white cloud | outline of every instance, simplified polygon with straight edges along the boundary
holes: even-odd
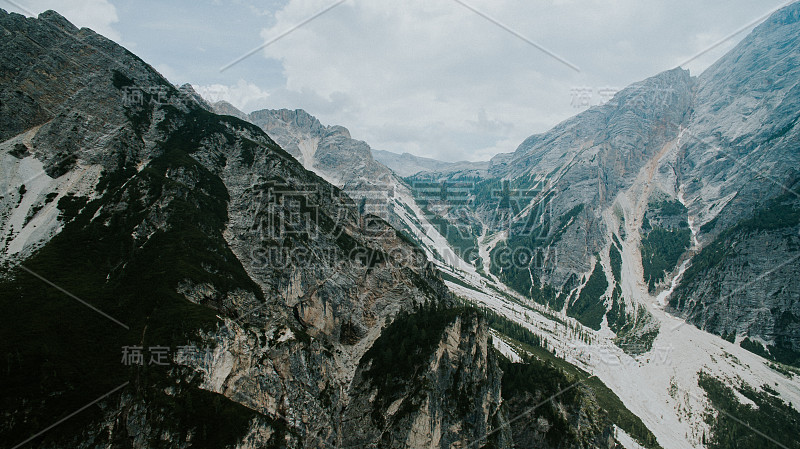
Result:
[[[531,47],[481,19],[454,2],[434,2],[413,0],[405,2],[365,1],[345,3],[265,49],[265,54],[283,62],[287,93],[307,91],[334,104],[336,98],[342,99],[337,110],[320,111],[303,104],[295,104],[290,107],[304,107],[327,123],[336,122],[350,127],[354,136],[365,140],[375,147],[447,159],[476,159],[478,151],[491,147],[510,136],[520,142],[539,121],[534,105],[539,103],[530,83],[553,83],[541,74],[542,66],[557,70],[568,70]],[[327,3],[293,1],[276,15],[277,25],[261,34],[266,40],[322,9]],[[550,98],[568,103],[567,99]]]
[[[87,27],[104,36],[117,42],[121,42],[121,35],[112,26],[119,21],[115,6],[107,0],[19,0],[15,2],[24,8],[22,9],[9,5],[9,10],[28,15],[32,13],[37,15],[47,10],[54,10],[79,27]]]
[[[270,95],[256,85],[240,79],[236,84],[231,86],[222,84],[200,85],[193,85],[194,89],[205,99],[213,103],[214,102],[223,100],[228,102],[244,112],[248,112],[268,107],[266,102]]]
[[[657,3],[636,1],[564,0],[545,2],[498,2],[494,0],[468,0],[469,4],[581,68],[580,74],[453,1],[405,0],[350,0],[299,28],[263,50],[263,55],[283,63],[286,88],[273,93],[273,107],[303,107],[327,124],[342,124],[350,128],[354,137],[368,141],[373,147],[449,160],[482,159],[496,151],[513,151],[526,136],[543,131],[579,111],[572,107],[570,89],[575,86],[620,87],[671,68],[696,51],[699,43],[717,40],[770,7],[743,9],[744,0],[733,0],[741,13],[719,16],[735,7],[727,3],[700,10],[691,0]],[[276,23],[260,35],[266,41],[293,27],[331,4],[333,0],[291,0],[275,14]],[[691,69],[702,69],[713,61],[699,61]]]

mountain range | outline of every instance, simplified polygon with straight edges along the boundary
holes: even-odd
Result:
[[[276,109],[244,113],[226,102],[208,103],[188,85],[174,86],[151,66],[117,44],[48,10],[35,19],[0,10],[0,238],[0,344],[4,355],[1,439],[11,447],[201,447],[427,447],[656,448],[799,447],[800,399],[800,189],[798,185],[800,94],[800,3],[779,10],[699,77],[675,68],[629,86],[605,104],[589,109],[485,163],[451,163],[375,150],[339,125],[325,125],[304,110]]]

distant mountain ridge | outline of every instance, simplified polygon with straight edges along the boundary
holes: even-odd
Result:
[[[466,161],[454,162],[446,162],[424,157],[415,156],[409,153],[398,154],[388,151],[372,149],[372,153],[374,158],[391,169],[399,175],[404,177],[413,175],[423,172],[436,172],[471,170],[482,171],[488,168],[488,163],[482,162],[470,162]]]
[[[282,109],[275,110],[265,109],[247,114],[237,109],[229,103],[221,101],[213,103],[212,108],[216,113],[234,116],[250,122],[260,127],[306,168],[314,171],[327,180],[342,188],[354,188],[361,184],[368,183],[389,182],[392,175],[389,169],[373,159],[371,149],[365,142],[352,139],[348,130],[341,126],[324,126],[317,119],[301,109],[294,110]]]

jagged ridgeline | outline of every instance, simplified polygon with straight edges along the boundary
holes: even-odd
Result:
[[[367,229],[355,201],[305,168],[256,126],[234,117],[216,115],[190,89],[177,89],[132,53],[87,29],[78,29],[52,10],[32,19],[0,10],[0,163],[5,177],[2,181],[3,268],[0,286],[0,343],[4,357],[0,438],[11,446],[43,447],[222,448],[355,446],[404,447],[520,447],[534,442],[541,447],[613,447],[613,425],[620,426],[649,447],[655,447],[653,436],[603,387],[561,365],[523,329],[459,304],[421,251],[386,223],[372,219]],[[488,325],[509,330],[538,356],[518,365],[501,359],[491,345]],[[539,410],[530,406],[556,394],[558,399]]]

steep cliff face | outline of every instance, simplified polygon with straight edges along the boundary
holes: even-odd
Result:
[[[409,227],[422,227],[411,220],[419,221],[417,217],[407,217],[399,209],[411,210],[411,192],[403,180],[385,166],[373,158],[371,149],[367,143],[352,139],[348,130],[341,126],[328,126],[321,124],[317,118],[302,110],[261,110],[246,114],[224,102],[216,102],[212,109],[218,113],[240,117],[260,127],[305,167],[341,189],[350,197],[355,199],[360,214],[374,216],[388,222],[397,229],[404,230],[407,236],[415,234]]]
[[[369,146],[365,142],[352,139],[348,130],[341,126],[325,126],[304,110],[269,110],[265,109],[248,114],[248,120],[261,128],[308,169],[314,171],[330,182],[346,190],[353,190],[364,184],[391,183],[393,176],[391,170],[374,160]]]
[[[386,329],[360,362],[350,392],[350,408],[344,412],[342,445],[346,447],[475,447],[614,448],[614,421],[610,416],[620,410],[605,403],[609,410],[604,410],[599,406],[595,391],[577,371],[571,374],[543,359],[531,357],[522,362],[512,363],[492,348],[486,323],[473,309],[440,309],[424,306],[411,314],[402,314]],[[649,447],[657,447],[652,439]]]
[[[90,399],[112,390],[100,409],[84,415],[85,430],[67,425],[39,440],[44,446],[71,441],[82,447],[119,442],[135,447],[207,447],[284,440],[294,447],[313,446],[312,432],[326,440],[336,434],[331,418],[348,403],[341,393],[349,386],[358,362],[389,318],[421,301],[448,303],[444,286],[423,255],[381,220],[370,220],[368,230],[351,198],[302,167],[257,127],[235,118],[213,115],[189,89],[178,90],[129,52],[86,29],[78,30],[51,11],[34,20],[2,12],[4,94],[3,108],[13,108],[32,123],[3,123],[3,182],[4,276],[2,292],[4,352],[16,354],[3,395],[3,440],[18,442],[44,428],[49,416],[64,416]],[[132,346],[145,350],[141,365],[136,358],[120,360],[121,350]],[[164,364],[152,365],[147,349],[166,346]],[[43,280],[66,290],[103,313],[96,314]],[[196,347],[196,353],[179,354],[178,347]],[[224,432],[211,432],[218,422],[229,425]]]
[[[800,8],[796,3],[780,10],[758,27],[732,50],[699,76],[697,93],[687,138],[684,144],[685,159],[679,168],[685,188],[685,195],[698,226],[717,220],[700,230],[700,234],[713,234],[734,225],[743,218],[748,218],[769,199],[788,192],[797,178],[797,164],[798,118],[800,114],[800,83],[798,79],[800,56],[797,49]]]
[[[798,276],[798,206],[798,154],[800,106],[800,55],[797,51],[797,32],[800,21],[800,5],[793,4],[776,13],[698,78],[697,95],[679,170],[684,196],[700,241],[705,247],[693,260],[670,303],[671,310],[702,328],[738,341],[748,338],[770,347],[768,355],[789,363],[800,363],[798,292],[795,280]]]
[[[382,335],[360,363],[350,393],[352,407],[345,413],[343,445],[349,447],[366,447],[373,443],[384,447],[415,447],[424,448],[462,446],[480,442],[485,435],[497,433],[495,440],[499,442],[499,447],[508,447],[508,430],[501,427],[505,420],[501,411],[500,371],[488,340],[488,328],[475,314],[456,314],[448,312],[431,312],[438,320],[424,319],[426,326],[417,328],[415,317],[400,319]],[[417,332],[433,334],[423,338],[420,352],[416,353],[411,345]],[[410,334],[402,335],[404,330],[396,326],[410,325],[415,328]],[[363,427],[364,422],[374,423],[371,427]]]
[[[668,143],[676,139],[690,107],[692,92],[692,82],[687,72],[677,69],[656,76],[622,90],[609,103],[582,113],[545,134],[529,138],[521,145],[507,164],[495,164],[492,170],[497,177],[519,180],[518,192],[534,191],[533,207],[527,214],[521,206],[521,213],[509,230],[509,238],[533,236],[545,252],[556,252],[559,260],[552,259],[539,268],[542,281],[561,289],[571,276],[588,272],[591,268],[592,256],[610,243],[610,234],[618,232],[602,217],[605,211],[612,208],[620,192],[631,187],[647,161],[658,157]]]

